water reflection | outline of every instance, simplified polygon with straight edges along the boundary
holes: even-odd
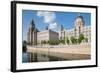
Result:
[[[22,61],[23,63],[32,62],[40,62],[53,61],[58,61],[65,60],[63,58],[59,58],[59,57],[52,56],[45,54],[41,53],[43,54],[39,53],[35,53],[37,52],[32,53],[28,53],[27,50],[26,41],[23,41],[23,48],[22,57]]]
[[[46,54],[34,53],[23,53],[22,57],[23,59],[22,58],[23,63],[32,62],[41,62],[54,61],[60,61],[65,60],[65,59],[57,57],[45,55]]]

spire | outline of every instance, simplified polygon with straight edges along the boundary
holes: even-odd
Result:
[[[34,28],[33,29],[35,28],[35,24],[33,18],[30,24],[30,28]]]
[[[63,31],[64,27],[63,29],[63,25],[61,25],[61,31]]]

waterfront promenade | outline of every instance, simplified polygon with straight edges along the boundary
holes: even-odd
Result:
[[[30,53],[37,53],[46,55],[51,56],[53,56],[65,59],[72,60],[79,60],[90,59],[91,57],[91,45],[89,44],[86,44],[82,45],[62,45],[52,46],[48,45],[42,46],[27,46],[28,49],[26,50]]]

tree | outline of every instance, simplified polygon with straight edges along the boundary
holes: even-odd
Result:
[[[73,44],[77,44],[77,39],[76,38],[72,36],[70,39],[71,39],[71,43]]]
[[[76,28],[74,28],[74,33],[76,37]]]
[[[59,43],[65,44],[66,42],[66,40],[64,36],[63,38],[59,40]]]
[[[65,40],[62,40],[62,44],[65,44]]]
[[[88,42],[88,38],[85,38],[85,42]]]
[[[41,42],[42,46],[44,43],[44,41],[42,39]]]
[[[67,36],[66,41],[68,45],[70,42],[69,38]]]
[[[44,39],[43,44],[46,44],[46,41]]]
[[[79,43],[78,42],[78,39],[75,38],[75,44]]]
[[[78,40],[79,45],[85,38],[83,34],[80,34]]]
[[[59,40],[49,40],[48,43],[50,45],[58,45],[60,43]]]
[[[70,40],[71,38],[71,43],[74,44],[75,39],[72,35],[71,37]]]

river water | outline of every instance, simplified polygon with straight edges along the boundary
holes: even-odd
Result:
[[[41,62],[54,61],[62,61],[67,59],[65,59],[53,56],[49,56],[44,54],[36,53],[22,53],[22,61],[23,63],[36,62]]]

